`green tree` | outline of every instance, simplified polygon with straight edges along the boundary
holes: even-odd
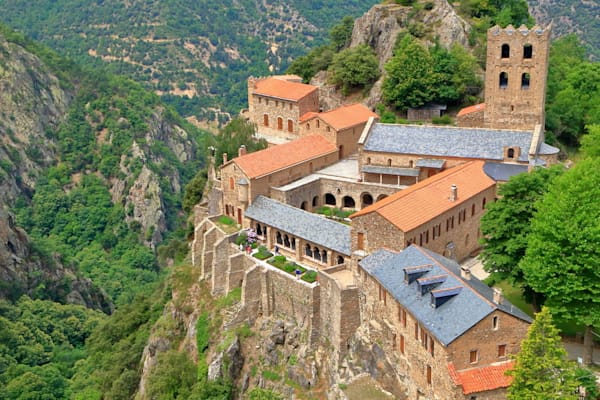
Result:
[[[462,46],[455,44],[448,50],[437,43],[429,49],[434,65],[434,71],[440,75],[440,81],[436,88],[435,102],[459,104],[466,102],[473,101],[470,97],[479,92],[482,86],[482,80],[475,75],[478,67],[476,58],[472,55]]]
[[[588,126],[588,133],[582,137],[581,142],[581,150],[586,157],[600,157],[600,125],[595,124]]]
[[[187,400],[196,381],[196,367],[188,357],[186,353],[171,350],[158,355],[157,360],[157,364],[153,367],[150,375],[148,379],[147,392],[149,398],[160,400]]]
[[[331,29],[329,33],[330,43],[334,50],[338,51],[349,46],[352,35],[352,31],[354,26],[354,19],[350,16],[345,16],[342,20]]]
[[[514,369],[507,373],[515,378],[508,390],[508,400],[575,400],[579,397],[575,394],[578,382],[575,376],[575,368],[573,364],[566,360],[566,352],[562,345],[558,330],[553,324],[551,312],[545,306],[540,313],[536,314],[535,320],[528,330],[527,338],[521,343],[521,350],[517,355]]]
[[[411,36],[407,35],[401,41],[393,56],[385,65],[387,75],[383,83],[383,97],[388,104],[402,110],[421,107],[435,98],[437,87],[440,81],[440,75],[435,72],[433,60],[427,49],[414,40]]]
[[[361,45],[356,47],[343,50],[333,57],[333,61],[329,68],[329,76],[330,82],[341,88],[343,93],[346,94],[352,89],[364,87],[369,84],[374,82],[379,76],[379,69],[377,57],[372,49],[366,45]]]
[[[542,198],[555,178],[563,173],[564,169],[560,164],[549,168],[538,168],[531,172],[516,175],[498,189],[499,200],[487,205],[486,211],[481,220],[482,242],[483,248],[481,254],[485,270],[501,279],[508,279],[512,284],[521,285],[529,299],[534,302],[534,306],[539,306],[535,294],[525,280],[519,263],[525,255],[530,228],[531,220],[537,208],[537,201]]]
[[[202,168],[196,175],[185,187],[182,203],[183,208],[186,212],[190,212],[195,205],[199,203],[202,198],[207,179],[207,170]]]
[[[267,389],[264,389],[256,387],[249,391],[247,399],[250,400],[281,400],[284,398],[280,394]]]
[[[586,126],[593,124],[600,124],[600,64],[587,61],[585,57],[585,50],[576,35],[568,35],[553,42],[550,49],[546,112],[546,129],[563,142],[570,145],[576,145],[581,137],[586,133]]]
[[[267,147],[267,143],[265,139],[259,139],[255,137],[256,130],[256,126],[240,117],[233,119],[229,124],[224,127],[214,139],[215,155],[216,153],[215,162],[218,167],[222,162],[222,154],[227,153],[229,159],[237,157],[239,148],[244,144],[247,152],[252,152],[263,149]]]
[[[600,173],[600,158],[592,157],[581,161],[574,167],[561,176],[554,180],[548,192],[540,202],[532,221],[526,254],[520,264],[528,285],[546,297],[546,304],[558,320],[585,325],[586,329],[584,337],[584,362],[589,365],[592,354],[592,327],[600,327],[600,223]]]

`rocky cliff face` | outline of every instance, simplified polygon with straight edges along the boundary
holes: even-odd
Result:
[[[415,11],[414,8],[395,4],[381,4],[373,6],[369,11],[355,21],[350,46],[354,47],[365,44],[371,47],[377,55],[382,75],[366,96],[361,102],[373,109],[381,100],[381,87],[385,74],[384,64],[393,56],[393,50],[399,34],[406,31],[418,32],[419,38],[426,43],[432,43],[437,38],[442,45],[449,47],[455,43],[468,47],[468,36],[471,29],[470,25],[459,16],[447,0],[435,0],[431,9]],[[326,84],[328,75],[324,72],[320,72],[311,83],[321,87],[320,92],[321,106],[325,109],[332,109],[344,103],[358,101],[352,97],[346,99],[330,85]]]
[[[13,215],[0,208],[0,298],[17,298],[21,295],[26,294],[32,297],[40,297],[68,303],[82,305],[109,313],[112,311],[112,306],[103,292],[93,285],[91,281],[76,275],[71,269],[64,267],[58,254],[48,254],[33,248],[28,236],[22,229],[17,226]]]
[[[34,189],[36,178],[42,169],[54,163],[56,159],[56,144],[47,136],[50,131],[57,127],[63,119],[74,94],[64,89],[58,80],[38,58],[14,43],[9,43],[0,34],[0,204],[10,204],[23,192],[29,193]]]

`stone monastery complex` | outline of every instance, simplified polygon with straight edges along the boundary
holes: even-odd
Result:
[[[360,338],[366,338],[379,349],[381,369],[369,372],[385,389],[402,399],[502,399],[511,380],[503,373],[513,365],[508,355],[516,353],[532,319],[476,278],[462,262],[479,251],[480,221],[487,203],[495,201],[497,186],[513,175],[557,162],[558,149],[544,143],[543,131],[546,76],[550,28],[493,28],[488,31],[485,103],[462,109],[457,116],[457,127],[381,124],[376,114],[359,103],[325,111],[319,109],[319,88],[302,83],[295,75],[248,79],[248,117],[273,146],[248,155],[243,147],[232,161],[225,157],[219,170],[212,173],[212,189],[207,201],[197,207],[193,259],[216,296],[242,287],[242,318],[252,324],[263,315],[293,320],[307,332],[310,347],[327,346],[335,378],[341,381],[350,377],[347,371]],[[222,214],[230,217],[244,230],[252,229],[263,247],[317,273],[317,282],[306,281],[261,261],[234,244],[238,234],[228,234],[216,224]],[[344,221],[328,219],[312,211],[324,207],[355,211]]]

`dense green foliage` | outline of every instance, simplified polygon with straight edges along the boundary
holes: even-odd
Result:
[[[600,328],[600,268],[600,223],[600,203],[598,199],[600,195],[600,158],[590,157],[579,162],[564,174],[554,180],[548,192],[539,203],[531,225],[526,253],[520,264],[527,283],[536,291],[543,294],[546,299],[545,303],[558,321],[575,322],[590,327]]]
[[[76,364],[76,372],[72,380],[72,398],[79,400],[106,399],[130,399],[137,389],[141,372],[140,361],[143,349],[147,342],[152,326],[162,313],[166,299],[170,292],[159,287],[154,290],[146,289],[147,294],[139,295],[128,304],[122,305],[111,317],[107,319],[91,334],[86,343],[87,357]]]
[[[522,271],[518,263],[525,255],[532,218],[537,208],[537,202],[546,194],[554,179],[563,173],[565,169],[560,165],[549,168],[538,168],[531,172],[517,175],[501,186],[498,191],[499,198],[496,202],[490,203],[486,206],[486,213],[482,216],[481,223],[482,240],[483,248],[481,256],[486,271],[492,273],[499,279],[507,279],[514,285],[522,286],[528,298],[537,304],[537,300],[529,285],[525,281]]]
[[[238,152],[241,146],[245,146],[248,153],[263,149],[267,147],[267,143],[265,139],[259,139],[255,137],[256,127],[257,126],[239,117],[234,119],[222,129],[219,132],[210,143],[213,148],[215,156],[215,163],[217,167],[222,164],[223,159],[222,155],[226,153],[229,160],[238,156]]]
[[[86,65],[99,65],[107,62],[112,72],[125,75],[143,83],[146,87],[168,93],[165,98],[183,114],[218,118],[210,108],[215,106],[231,112],[238,112],[246,103],[246,80],[249,75],[260,76],[269,74],[271,65],[276,71],[285,69],[292,59],[307,51],[309,46],[321,44],[327,37],[328,29],[345,15],[358,16],[378,1],[347,0],[341,5],[340,0],[312,0],[300,2],[257,2],[248,0],[215,2],[210,0],[185,1],[181,0],[148,0],[129,2],[114,0],[95,1],[79,0],[41,0],[33,3],[23,0],[0,0],[3,21],[13,27]],[[198,90],[199,95],[189,98],[175,91],[179,90]],[[337,38],[343,36],[343,32],[338,32]]]
[[[386,63],[385,67],[387,74],[383,84],[383,97],[387,104],[400,110],[405,110],[409,108],[417,108],[431,102],[457,104],[472,101],[472,94],[477,93],[481,86],[481,80],[475,75],[476,67],[476,61],[468,52],[459,46],[453,46],[449,51],[438,44],[428,49],[409,35],[404,35],[397,44],[392,58]]]
[[[575,35],[569,35],[554,41],[551,46],[549,60],[546,112],[546,129],[552,132],[553,136],[557,138],[563,143],[570,145],[577,145],[581,137],[587,132],[586,126],[593,124],[600,124],[600,63],[586,61],[584,49]]]
[[[379,76],[379,64],[375,53],[369,46],[363,45],[345,49],[335,55],[328,70],[330,82],[341,88],[343,94],[347,95],[352,89],[363,88],[375,82]]]
[[[529,329],[527,337],[521,344],[521,350],[517,356],[515,368],[509,373],[515,378],[508,390],[508,400],[574,400],[578,399],[576,392],[578,382],[575,376],[575,368],[573,364],[566,360],[566,352],[562,345],[558,330],[552,323],[552,316],[545,306],[541,312],[537,314],[535,320]]]
[[[69,380],[77,370],[75,363],[86,356],[84,344],[96,326],[106,320],[105,316],[99,312],[80,306],[64,305],[49,301],[33,300],[27,297],[23,297],[13,305],[0,299],[0,398],[8,400],[43,399],[64,399],[69,397]]]

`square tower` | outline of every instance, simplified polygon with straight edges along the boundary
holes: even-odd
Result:
[[[487,39],[487,52],[485,90],[485,103],[484,126],[488,128],[499,129],[516,129],[531,130],[538,124],[544,127],[545,113],[545,102],[549,47],[551,27],[542,28],[537,25],[530,29],[523,25],[517,29],[510,25],[503,29],[496,25],[488,30]]]

